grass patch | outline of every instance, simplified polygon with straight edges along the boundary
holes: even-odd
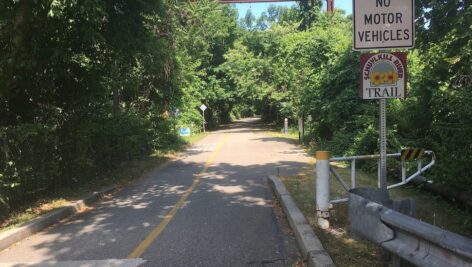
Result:
[[[292,128],[287,129],[289,130],[287,134],[284,133],[284,129],[283,128],[279,131],[276,130],[279,129],[275,127],[277,126],[273,126],[271,131],[267,131],[266,134],[270,136],[278,138],[282,138],[291,140],[298,141],[299,139],[299,134],[298,129]]]
[[[120,188],[130,184],[161,165],[165,162],[176,157],[177,153],[189,145],[198,141],[205,137],[210,133],[206,132],[180,138],[179,141],[163,149],[156,151],[147,157],[140,160],[129,162],[110,172],[105,173],[95,177],[91,177],[87,183],[83,184],[78,184],[73,187],[62,190],[53,195],[41,199],[27,206],[25,206],[11,212],[9,216],[4,221],[0,223],[0,232],[14,228],[24,223],[32,220],[43,214],[70,204],[75,201],[81,199],[102,188],[107,187],[112,185],[116,185]]]
[[[334,205],[332,217],[330,221],[331,227],[327,232],[317,227],[315,213],[315,190],[316,192],[314,166],[310,165],[301,170],[297,176],[280,177],[320,239],[337,266],[389,266],[380,260],[381,250],[374,244],[362,241],[355,241],[349,237],[349,223],[347,203]],[[470,237],[472,233],[472,213],[461,210],[438,197],[422,190],[410,186],[390,190],[390,194],[393,199],[409,197],[415,198],[417,207],[417,218],[421,220],[456,233]],[[356,174],[356,183],[358,187],[372,187],[377,185],[376,176],[357,169]],[[347,193],[332,175],[330,181],[332,199],[347,197]],[[336,170],[349,185],[350,175],[350,168],[344,164],[336,164]]]

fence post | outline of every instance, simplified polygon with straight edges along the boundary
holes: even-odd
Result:
[[[351,189],[355,188],[356,186],[356,160],[354,159],[352,160],[351,161]]]
[[[316,206],[317,218],[318,226],[323,229],[329,228],[329,219],[330,215],[329,211],[330,205],[330,199],[329,176],[329,151],[317,151],[316,154]]]

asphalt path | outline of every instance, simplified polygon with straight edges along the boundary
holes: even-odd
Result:
[[[214,132],[182,153],[177,159],[150,173],[138,181],[92,207],[89,211],[81,213],[16,244],[0,253],[0,266],[160,266],[290,266],[300,258],[295,240],[284,218],[276,204],[266,177],[271,174],[295,174],[310,161],[306,154],[291,141],[270,135],[256,119],[245,119],[232,124],[221,130]]]

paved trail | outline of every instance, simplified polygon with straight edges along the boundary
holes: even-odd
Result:
[[[0,266],[209,266],[289,266],[300,257],[295,241],[284,219],[277,215],[278,209],[273,207],[273,195],[266,179],[267,175],[276,173],[278,167],[281,174],[295,173],[309,161],[305,153],[287,140],[270,136],[258,125],[256,119],[245,119],[232,124],[226,129],[214,132],[184,152],[178,159],[151,173],[141,180],[117,193],[113,197],[99,203],[90,210],[35,235],[0,253]]]

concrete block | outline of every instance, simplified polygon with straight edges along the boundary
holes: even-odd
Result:
[[[308,259],[308,263],[309,267],[335,267],[334,263],[330,257],[326,252],[327,251],[321,250],[323,251],[314,251],[310,252]]]
[[[324,267],[334,267],[335,265],[328,253],[326,252],[319,239],[316,235],[311,227],[307,222],[303,214],[296,205],[290,194],[282,182],[275,176],[269,176],[270,183],[275,193],[280,201],[290,225],[294,232],[298,244],[304,258],[308,260],[309,266]]]
[[[289,195],[289,193],[285,186],[279,178],[273,175],[271,175],[268,177],[271,185],[278,198],[279,198],[284,195]]]
[[[290,211],[285,213],[288,219],[291,226],[293,227],[296,225],[307,224],[307,222],[303,214],[296,205],[294,201],[290,195],[285,195],[281,197],[281,203],[285,211]]]

